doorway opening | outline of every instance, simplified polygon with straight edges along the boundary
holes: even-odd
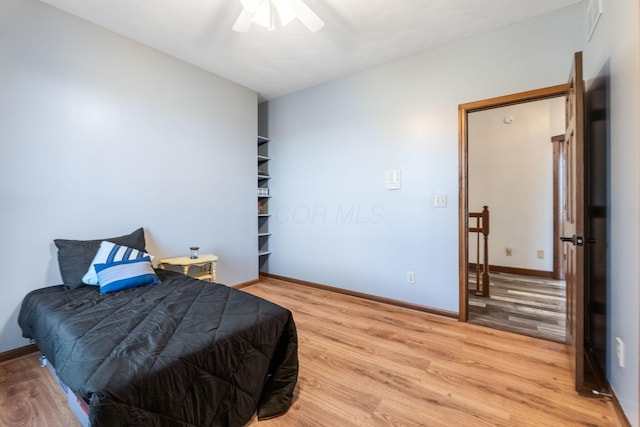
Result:
[[[566,329],[566,291],[562,269],[563,248],[560,242],[562,218],[562,175],[561,137],[551,138],[564,133],[564,109],[567,84],[459,105],[460,217],[460,320],[532,336],[564,342]],[[475,223],[478,212],[485,210],[491,214],[482,238]],[[487,283],[479,283],[480,269],[488,278]],[[560,123],[550,123],[559,115]],[[484,245],[479,243],[481,238],[485,240]],[[479,259],[486,260],[481,266]]]

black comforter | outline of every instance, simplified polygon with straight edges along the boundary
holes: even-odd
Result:
[[[161,284],[101,295],[97,287],[87,286],[72,290],[57,286],[36,290],[25,296],[19,318],[24,337],[34,339],[63,382],[90,404],[90,420],[93,426],[138,425],[173,426],[239,426],[248,422],[257,411],[259,420],[283,414],[291,405],[298,369],[296,329],[291,313],[286,309],[262,299],[226,286],[196,280],[182,274],[158,270]]]

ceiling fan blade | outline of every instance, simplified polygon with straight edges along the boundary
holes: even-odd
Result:
[[[255,10],[253,12],[246,8],[243,9],[234,24],[232,28],[234,31],[241,32],[247,32],[251,26],[253,18],[255,14]]]
[[[322,28],[325,24],[323,20],[318,17],[302,0],[288,0],[289,5],[296,13],[301,22],[312,32],[316,32]]]

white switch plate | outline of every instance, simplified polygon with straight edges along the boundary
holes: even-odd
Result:
[[[401,174],[400,170],[390,170],[386,171],[386,189],[391,190],[396,190],[401,188]]]
[[[624,350],[624,344],[621,338],[617,337],[615,338],[616,342],[616,346],[615,349],[617,361],[618,361],[618,365],[620,368],[624,368],[625,363]]]
[[[447,206],[447,195],[445,194],[436,194],[435,196],[434,194],[433,206],[437,208],[446,208]]]
[[[410,284],[414,284],[415,282],[415,276],[414,272],[410,271],[408,271],[407,274],[407,283]]]

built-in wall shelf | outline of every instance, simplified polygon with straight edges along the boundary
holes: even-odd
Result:
[[[271,159],[269,155],[269,145],[270,139],[263,136],[257,136],[257,156],[258,212],[258,242],[259,272],[268,272],[268,255],[272,254],[269,248],[269,240],[271,233],[269,230],[269,208],[268,204],[271,197],[269,186],[269,181],[271,177],[269,170],[269,166]]]

